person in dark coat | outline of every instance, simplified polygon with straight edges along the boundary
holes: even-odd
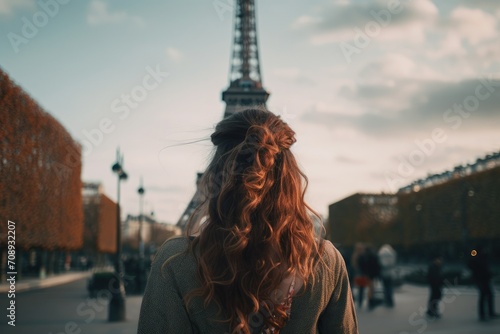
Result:
[[[368,303],[369,309],[373,309],[376,306],[382,302],[374,298],[374,280],[380,276],[381,268],[378,256],[374,250],[371,246],[367,246],[363,254],[358,258],[359,266],[361,273],[369,278],[367,296],[368,294]]]
[[[489,260],[486,251],[480,246],[471,251],[471,256],[469,260],[468,265],[472,273],[472,277],[479,290],[478,310],[479,320],[484,321],[494,318],[498,318],[500,316],[495,313],[494,298],[494,291],[491,284],[491,280],[492,274],[489,265]],[[487,307],[488,314],[486,314],[486,309]]]
[[[442,297],[442,289],[444,280],[442,273],[442,257],[436,254],[432,257],[432,261],[428,268],[428,272],[427,277],[430,289],[430,295],[428,304],[427,315],[436,318],[440,318],[441,316],[438,310],[439,303]]]
[[[363,304],[364,294],[365,288],[368,284],[368,278],[364,276],[361,271],[359,259],[365,253],[365,247],[363,243],[356,243],[354,251],[351,257],[351,265],[353,272],[352,277],[353,275],[353,282],[352,287],[357,286],[357,300],[359,308],[361,308]]]

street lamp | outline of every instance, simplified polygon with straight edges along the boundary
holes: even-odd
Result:
[[[115,270],[115,278],[118,284],[111,288],[111,298],[109,304],[109,308],[108,321],[125,321],[125,291],[123,279],[124,275],[122,259],[121,236],[120,200],[120,182],[127,179],[128,177],[127,173],[123,170],[123,155],[120,155],[119,149],[117,149],[117,154],[116,161],[112,167],[112,171],[117,174],[117,201],[116,224],[116,245]]]
[[[144,191],[142,176],[141,178],[140,186],[137,190],[140,198],[139,204],[140,208],[139,219],[139,230],[138,234],[139,242],[139,262],[138,283],[138,291],[142,293],[144,286],[144,242],[142,234],[143,226],[143,202],[145,190]]]

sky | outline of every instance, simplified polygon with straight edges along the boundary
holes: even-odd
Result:
[[[306,201],[327,218],[328,205],[357,192],[393,192],[416,179],[464,164],[500,149],[500,1],[362,0],[257,1],[257,25],[263,85],[271,94],[266,106],[289,123],[296,133],[297,140],[292,149],[309,180]],[[210,158],[212,148],[208,138],[216,123],[222,119],[224,108],[220,93],[228,86],[234,0],[143,1],[121,0],[0,0],[0,67],[48,112],[55,117],[83,147],[82,181],[101,182],[108,197],[116,200],[116,177],[111,170],[117,146],[124,155],[124,168],[130,178],[122,184],[122,211],[138,215],[140,177],[144,180],[146,212],[153,211],[159,220],[175,224],[195,191],[196,172],[203,171]]]

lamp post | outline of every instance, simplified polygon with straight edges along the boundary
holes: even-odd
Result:
[[[116,321],[125,321],[125,291],[123,279],[124,275],[122,259],[121,236],[120,200],[120,182],[127,179],[128,177],[127,173],[123,170],[123,155],[120,155],[119,149],[117,149],[117,159],[112,167],[112,171],[117,174],[117,201],[116,224],[116,243],[115,270],[115,277],[116,281],[115,284],[110,284],[111,296],[109,304],[109,309],[108,320],[113,322]]]
[[[464,249],[464,254],[468,254],[470,246],[470,238],[468,224],[469,198],[473,198],[475,196],[475,192],[473,188],[465,184],[463,189],[461,201],[461,213],[460,211],[462,229],[461,233],[462,241]]]
[[[415,207],[417,218],[418,231],[416,235],[420,240],[421,245],[418,245],[418,240],[417,243],[417,250],[420,254],[420,250],[423,246],[424,242],[424,227],[422,226],[423,222],[422,215],[423,205],[419,203],[417,203]]]
[[[144,242],[142,234],[143,226],[143,204],[145,189],[144,191],[142,176],[141,178],[140,186],[137,190],[140,198],[139,205],[140,209],[139,218],[139,229],[138,233],[139,243],[139,262],[138,283],[138,289],[142,294],[144,287]]]

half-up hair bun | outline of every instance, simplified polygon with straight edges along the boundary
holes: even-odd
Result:
[[[256,151],[262,152],[266,152],[270,157],[290,148],[295,142],[295,133],[286,123],[282,121],[280,117],[275,115],[270,112],[267,112],[267,118],[261,123],[254,124],[249,127],[246,134],[245,140],[248,146],[256,149]]]
[[[263,113],[253,119],[253,123],[247,128],[245,139],[240,152],[251,158],[246,160],[251,165],[244,171],[243,182],[246,196],[249,204],[248,208],[252,209],[261,203],[265,194],[269,192],[277,180],[281,167],[277,160],[280,157],[284,150],[288,150],[295,140],[293,131],[277,116],[269,112]]]
[[[238,155],[249,155],[256,158],[258,163],[265,169],[271,168],[274,163],[274,157],[284,150],[288,150],[295,142],[295,132],[278,116],[270,112],[256,109],[251,109],[236,113],[222,120],[216,127],[214,132],[211,136],[212,143],[223,151],[227,151],[235,149],[239,151]]]
[[[248,129],[245,140],[246,147],[250,152],[254,152],[254,156],[256,160],[254,164],[260,167],[265,170],[271,169],[274,164],[274,159],[276,155],[280,152],[280,146],[275,142],[275,137],[268,128],[261,125],[253,125]]]

